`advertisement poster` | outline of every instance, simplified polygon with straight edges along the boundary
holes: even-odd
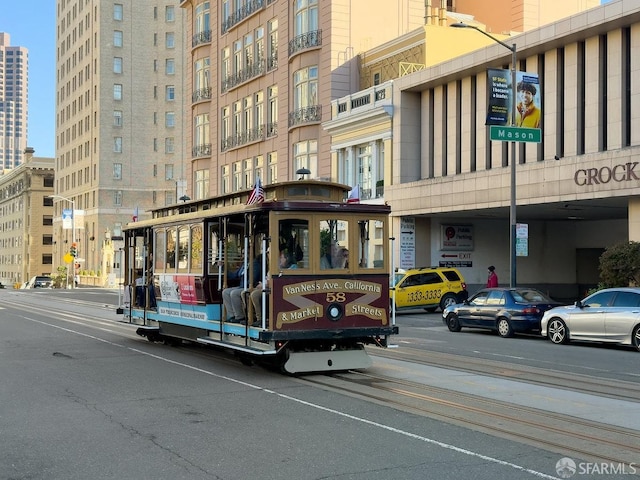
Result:
[[[502,126],[511,125],[512,99],[513,93],[510,70],[487,69],[488,109],[486,120],[486,125],[495,125]],[[541,95],[538,73],[516,72],[516,88],[517,92],[516,105],[516,118],[513,126],[531,128],[540,128],[541,113]]]

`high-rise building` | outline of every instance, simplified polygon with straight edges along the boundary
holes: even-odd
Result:
[[[23,153],[27,145],[28,91],[28,49],[10,45],[10,34],[0,32],[0,174],[21,164],[23,157]]]
[[[183,11],[174,0],[99,1],[95,0],[57,0],[56,166],[54,232],[57,247],[71,234],[62,228],[62,211],[70,208],[74,210],[77,250],[81,269],[105,276],[113,267],[105,250],[111,247],[111,239],[119,237],[121,227],[135,218],[149,218],[148,209],[174,203],[184,194],[183,105]],[[66,251],[60,247],[54,253],[56,263],[60,263]]]

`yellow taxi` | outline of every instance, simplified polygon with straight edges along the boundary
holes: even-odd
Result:
[[[448,306],[462,302],[468,298],[467,286],[462,275],[456,268],[442,267],[423,267],[409,270],[398,270],[395,274],[390,291],[390,297],[392,304],[395,298],[395,307],[397,310],[421,308],[433,313],[439,307],[442,311]]]

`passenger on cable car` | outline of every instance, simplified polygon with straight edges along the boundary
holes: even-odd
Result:
[[[261,300],[263,288],[262,287],[262,283],[261,281],[255,286],[257,287],[250,292],[250,297],[256,317],[256,321],[252,322],[252,326],[257,327],[262,325],[262,307]],[[297,269],[297,265],[293,262],[293,258],[286,249],[284,250],[280,250],[279,261],[279,270],[288,269]],[[271,288],[271,274],[270,271],[266,274],[267,288]]]
[[[242,296],[244,286],[242,285],[244,273],[244,262],[230,278],[235,278],[239,279],[241,284],[237,286],[225,288],[222,293],[223,303],[227,316],[227,322],[236,323],[246,323],[245,308]],[[262,276],[262,255],[258,254],[254,259],[252,263],[253,281],[255,287]]]

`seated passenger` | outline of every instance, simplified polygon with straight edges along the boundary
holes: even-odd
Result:
[[[328,250],[322,255],[320,265],[320,269],[330,269],[334,268],[334,260],[337,260],[338,247],[336,243],[332,242]]]
[[[339,251],[337,258],[334,265],[334,268],[348,268],[349,264],[348,262],[349,258],[349,252],[347,248],[343,247],[342,246]]]
[[[244,285],[225,288],[222,293],[223,304],[227,313],[227,322],[246,324],[246,317],[245,313],[246,309],[245,301],[243,297]],[[250,289],[258,284],[262,276],[262,255],[258,254],[253,260],[252,265],[253,285],[249,285]],[[244,273],[244,263],[235,273],[235,277],[239,279],[242,284]]]
[[[256,321],[252,323],[252,326],[259,327],[262,325],[262,294],[263,290],[262,282],[258,282],[255,289],[250,293],[250,297],[256,317]],[[291,258],[286,250],[281,250],[279,257],[279,270],[288,269],[296,269],[297,265],[292,262]],[[266,278],[267,284],[267,288],[271,288],[271,273],[268,271]]]

